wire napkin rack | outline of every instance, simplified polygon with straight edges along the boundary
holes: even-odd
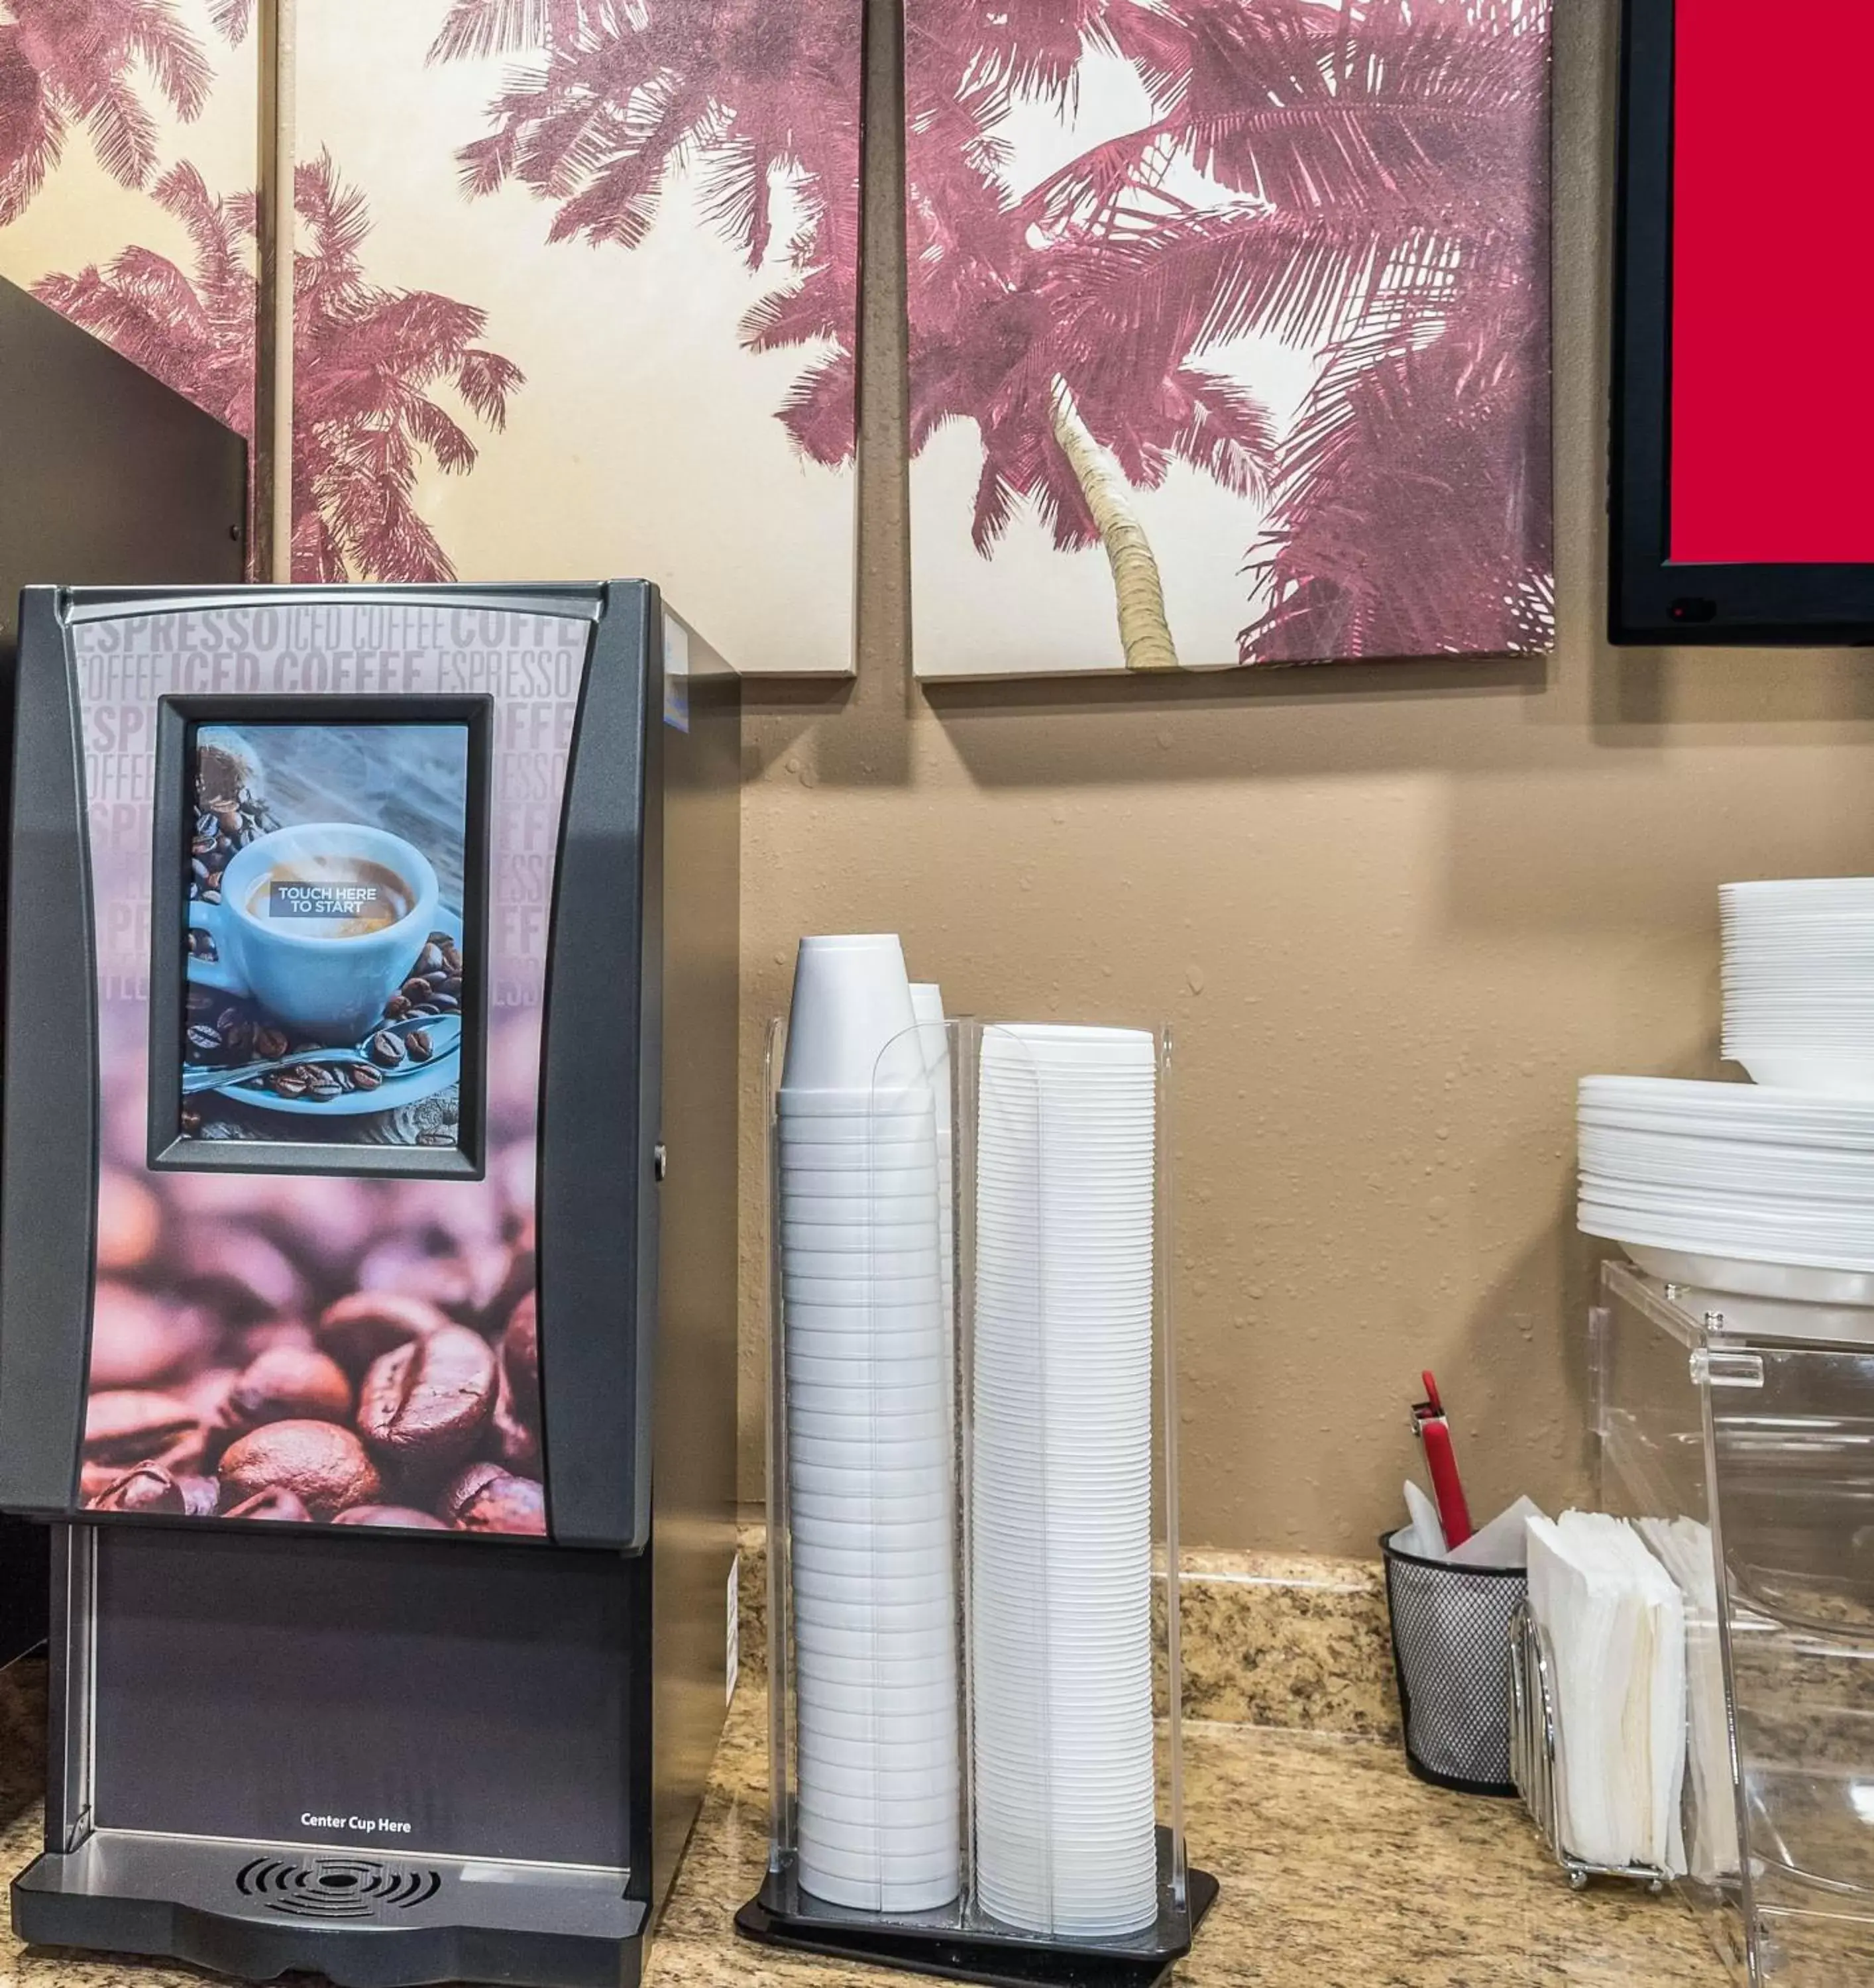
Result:
[[[1566,1849],[1563,1837],[1561,1783],[1552,1654],[1544,1629],[1525,1604],[1517,1611],[1510,1634],[1511,1709],[1510,1754],[1512,1777],[1526,1809],[1575,1889],[1582,1889],[1592,1878],[1612,1878],[1637,1883],[1656,1895],[1664,1892],[1671,1882],[1669,1871],[1654,1865],[1612,1866],[1585,1861]]]

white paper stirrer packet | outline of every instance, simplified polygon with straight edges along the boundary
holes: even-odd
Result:
[[[1527,1521],[1531,1518],[1545,1516],[1533,1500],[1524,1495],[1448,1554],[1452,1564],[1473,1567],[1521,1567],[1527,1565]]]
[[[1442,1560],[1446,1557],[1448,1547],[1440,1520],[1434,1503],[1418,1484],[1409,1479],[1403,1484],[1404,1497],[1409,1515],[1409,1524],[1394,1540],[1394,1549],[1425,1558]]]

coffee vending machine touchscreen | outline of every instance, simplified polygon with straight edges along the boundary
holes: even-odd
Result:
[[[8,1070],[0,1228],[0,1509],[55,1520],[55,1763],[46,1854],[14,1886],[15,1924],[32,1939],[171,1955],[255,1979],[301,1966],[361,1985],[475,1976],[552,1984],[628,1980],[694,1810],[722,1710],[722,1604],[732,1560],[739,689],[732,674],[643,582],[596,586],[28,590],[22,612],[12,867],[6,1011]]]

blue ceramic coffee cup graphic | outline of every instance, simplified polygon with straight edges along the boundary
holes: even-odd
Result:
[[[191,979],[248,999],[299,1036],[332,1045],[359,1044],[381,1019],[385,1003],[404,981],[435,923],[439,904],[438,879],[428,859],[411,843],[384,830],[349,823],[307,823],[275,830],[246,844],[222,873],[220,904],[188,904],[188,921],[211,933],[217,958],[189,961]]]

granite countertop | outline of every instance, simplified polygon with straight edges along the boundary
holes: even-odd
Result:
[[[1221,1879],[1222,1897],[1174,1980],[1197,1988],[1720,1988],[1725,1979],[1690,1914],[1676,1902],[1612,1885],[1574,1895],[1515,1805],[1448,1795],[1411,1779],[1395,1741],[1195,1721],[1187,1723],[1188,1834],[1193,1859]],[[913,1978],[759,1948],[734,1935],[731,1915],[759,1886],[766,1854],[766,1729],[760,1693],[744,1688],[732,1710],[706,1805],[653,1952],[651,1988],[800,1988]],[[184,1988],[207,1977],[175,1965],[25,1946],[0,1936],[0,1988]],[[1,1701],[0,1734],[0,1857],[8,1873],[23,1867],[40,1848],[37,1776],[28,1771],[38,1707]]]
[[[1191,1988],[1723,1988],[1726,1977],[1690,1912],[1677,1900],[1614,1885],[1573,1893],[1516,1804],[1461,1797],[1428,1787],[1409,1776],[1396,1741],[1191,1720],[1186,1723],[1187,1837],[1192,1860],[1220,1879],[1223,1895],[1172,1980]],[[766,1732],[759,1695],[744,1690],[733,1709],[709,1799],[654,1952],[652,1988],[813,1988],[815,1983],[888,1983],[891,1973],[753,1946],[732,1935],[730,1915],[759,1885],[766,1849]]]

